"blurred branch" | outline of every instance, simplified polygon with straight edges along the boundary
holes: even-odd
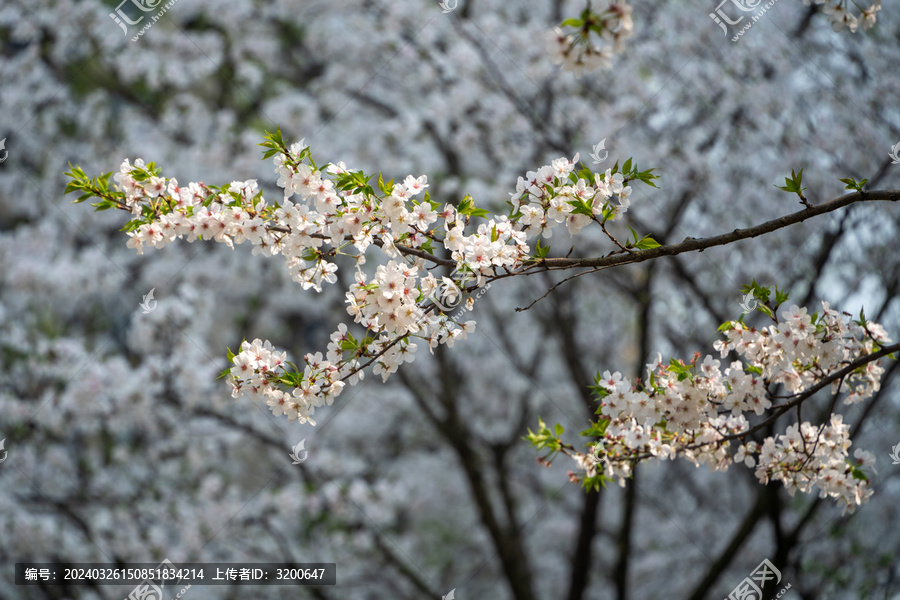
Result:
[[[392,565],[396,569],[421,592],[428,597],[435,598],[441,595],[439,592],[432,589],[416,571],[411,568],[402,560],[397,557],[385,543],[381,536],[373,528],[372,532],[375,546],[385,558],[388,564]]]
[[[439,365],[441,386],[439,390],[429,390],[421,380],[416,380],[401,371],[401,379],[412,394],[415,401],[443,437],[450,443],[459,460],[478,514],[497,552],[504,575],[515,600],[535,600],[532,583],[532,571],[521,533],[522,528],[517,519],[513,499],[508,489],[503,489],[507,484],[508,473],[502,469],[497,469],[501,496],[506,514],[506,525],[502,525],[492,502],[481,459],[474,446],[471,429],[459,413],[457,387],[460,378],[442,346],[435,350]],[[438,397],[447,412],[441,418],[426,401],[427,397]]]
[[[709,591],[734,558],[743,544],[755,530],[759,519],[765,514],[767,498],[766,488],[759,487],[756,502],[738,527],[729,543],[714,562],[710,565],[701,581],[696,585],[688,600],[702,600],[707,597]]]
[[[589,389],[592,381],[585,363],[588,356],[579,346],[575,334],[577,326],[572,304],[573,288],[569,288],[565,294],[555,295],[553,301],[556,309],[553,314],[556,327],[550,329],[558,336],[565,366],[589,419],[595,414],[593,408],[595,402]],[[568,600],[583,600],[590,581],[590,575],[595,569],[593,557],[593,543],[598,533],[599,510],[603,489],[598,490],[590,489],[584,495],[582,507],[579,513],[578,533],[571,555],[571,567],[569,578]]]
[[[628,600],[629,596],[628,581],[628,572],[632,547],[631,542],[634,531],[633,526],[637,501],[636,492],[636,480],[638,469],[636,465],[632,472],[632,476],[626,483],[623,501],[623,512],[615,546],[619,557],[613,570],[613,580],[616,588],[618,600]]]

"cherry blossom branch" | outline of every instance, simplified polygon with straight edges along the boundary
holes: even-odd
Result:
[[[650,249],[634,251],[628,254],[589,258],[545,258],[539,261],[533,261],[521,273],[545,270],[558,270],[576,268],[605,267],[642,262],[666,256],[672,256],[689,252],[701,252],[708,248],[724,245],[770,233],[799,223],[811,218],[832,212],[858,202],[871,202],[876,201],[895,202],[900,201],[900,190],[881,190],[875,191],[852,192],[826,202],[750,227],[706,238],[695,238],[689,237],[677,244],[665,245]]]
[[[550,287],[547,292],[524,307],[515,307],[516,312],[527,311],[559,287],[577,277],[606,268],[641,262],[665,256],[673,256],[689,252],[701,252],[707,248],[729,244],[745,239],[767,234],[798,223],[810,218],[838,210],[852,204],[865,201],[887,201],[894,202],[900,200],[900,190],[881,190],[879,191],[853,192],[818,205],[811,205],[806,209],[744,229],[737,229],[730,233],[706,238],[687,238],[681,243],[660,246],[656,248],[635,251],[624,247],[607,232],[604,225],[603,231],[629,254],[616,253],[600,257],[576,259],[564,258],[544,258],[537,261],[529,261],[523,268],[505,275],[497,275],[493,279],[523,274],[530,275],[539,272],[577,268],[586,268],[590,270],[567,277]]]
[[[853,462],[848,459],[849,430],[833,407],[842,388],[850,391],[844,402],[851,405],[870,397],[879,390],[884,369],[877,362],[883,357],[895,358],[900,344],[892,344],[883,327],[861,316],[850,324],[824,301],[822,314],[811,315],[795,305],[775,316],[779,305],[788,299],[784,292],[776,290],[774,306],[769,303],[770,290],[754,284],[748,287],[762,304],[759,308],[775,322],[760,331],[735,320],[720,327],[727,339],[713,344],[723,358],[731,351],[746,357],[747,365],[735,360],[722,373],[719,361],[708,355],[700,364],[698,352],[690,363],[674,359],[665,365],[660,358],[647,366],[647,378],[634,387],[617,373],[598,375],[594,389],[600,400],[600,418],[580,435],[590,438],[591,454],[584,454],[561,440],[562,428],[549,429],[541,420],[538,433],[530,432],[528,438],[536,448],[551,451],[541,461],[547,463],[555,452],[571,456],[585,473],[583,477],[570,472],[570,478],[590,488],[613,476],[624,482],[636,464],[645,460],[681,457],[716,470],[727,468],[734,461],[757,467],[756,476],[764,483],[771,478],[782,480],[788,488],[809,492],[814,486],[843,503],[846,511],[866,501],[871,493],[863,468],[875,464],[871,453],[856,449]],[[833,394],[830,422],[815,425],[802,421],[801,404],[830,384]],[[768,436],[760,448],[755,440],[740,446],[733,460],[728,452],[732,441],[743,440],[767,427],[796,406],[798,420],[777,438]],[[786,402],[773,407],[770,385],[783,384],[793,392]],[[743,413],[751,410],[761,417],[768,409],[772,413],[752,428]]]
[[[267,135],[265,157],[273,157],[285,199],[269,204],[254,179],[219,187],[194,182],[183,188],[175,179],[165,179],[154,164],[123,162],[111,188],[108,174],[91,180],[75,166],[66,192],[81,191],[80,201],[99,196],[95,209],[122,208],[136,216],[124,226],[131,247],[142,253],[144,245],[159,248],[179,238],[213,240],[233,246],[249,241],[255,253],[283,256],[293,279],[306,289],[337,282],[335,258],[340,254],[356,261],[355,282],[345,294],[348,312],[366,333],[357,340],[342,322],[332,336],[325,356],[320,352],[306,354],[302,373],[266,341],[242,342],[239,354],[227,354],[232,366],[221,375],[229,377],[233,396],[265,401],[275,415],[314,424],[314,408],[331,404],[347,385],[355,385],[370,367],[385,380],[405,362],[413,361],[418,337],[432,350],[442,343],[451,346],[475,329],[474,320],[460,326],[459,315],[449,316],[465,296],[468,311],[495,279],[565,269],[595,270],[722,245],[768,233],[856,202],[900,200],[900,191],[863,192],[865,181],[843,180],[855,192],[760,225],[705,239],[690,239],[664,247],[649,236],[617,239],[607,225],[620,220],[630,206],[631,183],[637,180],[655,188],[653,170],[639,171],[631,158],[599,174],[563,156],[517,179],[509,216],[491,215],[467,196],[455,205],[440,205],[429,198],[427,178],[408,176],[401,184],[349,169],[342,163],[319,168],[303,141],[287,146],[278,132]],[[772,401],[754,379],[752,395],[720,401],[724,408],[736,411],[734,419],[716,416],[718,405],[709,404],[694,416],[681,400],[644,394],[639,411],[645,420],[668,422],[675,429],[631,427],[613,410],[605,416],[617,419],[611,443],[626,435],[634,451],[611,454],[619,464],[644,458],[637,448],[648,434],[674,454],[692,456],[696,446],[704,461],[722,462],[726,457],[709,455],[728,444],[723,436],[745,433],[750,428],[741,411],[767,409]],[[554,228],[564,224],[571,237],[588,225],[597,225],[616,247],[607,256],[585,259],[549,258],[549,246],[527,243],[533,237],[549,238]],[[371,273],[361,269],[372,246],[388,258]],[[795,344],[805,339],[812,323],[794,309],[786,318],[802,325]],[[688,367],[672,363],[656,376],[667,381],[671,371],[688,378]],[[454,267],[450,277],[435,278],[433,266]],[[809,372],[793,373],[787,381],[809,383]],[[828,327],[842,333],[833,311],[828,313]],[[790,192],[799,187],[801,175],[792,175]],[[805,463],[785,467],[799,473],[808,467]],[[620,466],[614,472],[623,477],[631,471]],[[717,374],[718,360],[712,368],[705,361],[703,367]],[[868,377],[864,384],[870,388],[878,378]],[[860,347],[851,344],[846,351],[860,353]],[[607,384],[624,398],[616,382]],[[472,233],[470,223],[484,218]],[[605,429],[592,437],[605,440]],[[772,307],[765,312],[777,323]],[[736,381],[753,377],[742,372]],[[780,372],[765,379],[777,382]],[[770,336],[787,335],[774,329]],[[452,257],[442,259],[441,248]]]
[[[458,267],[456,261],[439,257],[420,249],[398,244],[393,245],[401,254],[424,259],[437,265],[454,268]],[[373,239],[373,244],[381,248],[384,246],[384,241],[381,237]]]
[[[727,435],[723,438],[725,441],[744,438],[767,427],[795,406],[799,407],[804,402],[830,384],[844,379],[859,368],[896,352],[900,351],[900,343],[882,347],[877,351],[863,356],[847,364],[844,368],[824,377],[803,392],[791,396],[791,400],[784,404],[772,406],[772,410],[776,413],[742,434]]]
[[[886,346],[875,352],[863,356],[849,363],[843,368],[822,378],[816,383],[800,393],[790,396],[791,400],[785,404],[772,406],[773,414],[761,422],[751,428],[739,433],[729,434],[724,434],[715,442],[720,445],[735,440],[742,440],[753,434],[766,428],[795,406],[799,409],[804,402],[829,385],[845,378],[861,367],[894,353],[900,351],[900,343]],[[634,455],[634,463],[654,457],[652,453]],[[694,450],[702,448],[705,444],[684,445],[683,450]],[[767,395],[771,400],[773,396],[767,390]],[[798,414],[798,422],[802,420]]]

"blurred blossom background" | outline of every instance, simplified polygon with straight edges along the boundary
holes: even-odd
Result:
[[[8,455],[0,467],[0,599],[122,599],[130,586],[14,586],[15,562],[335,562],[338,585],[326,587],[191,587],[184,598],[438,599],[454,588],[457,599],[589,599],[723,598],[767,557],[792,587],[782,598],[900,598],[900,470],[888,456],[900,439],[896,362],[887,363],[881,391],[863,404],[835,408],[852,427],[854,445],[877,456],[872,501],[843,517],[833,502],[760,485],[747,467],[714,474],[681,461],[638,467],[634,481],[587,494],[567,480],[565,460],[543,469],[523,437],[542,418],[576,434],[597,408],[587,388],[597,370],[619,370],[633,378],[660,352],[664,358],[711,353],[719,323],[740,316],[741,286],[752,280],[786,289],[813,313],[820,301],[882,323],[894,339],[900,338],[898,208],[890,203],[863,203],[739,244],[594,273],[566,284],[525,312],[519,312],[565,275],[497,281],[475,306],[476,332],[450,350],[423,351],[386,384],[371,376],[316,413],[317,427],[275,419],[264,406],[234,400],[219,374],[243,339],[265,338],[297,358],[324,348],[337,324],[347,319],[343,293],[354,277],[348,268],[319,295],[292,282],[280,259],[252,256],[249,247],[181,241],[140,256],[125,246],[124,213],[94,211],[63,194],[70,162],[95,175],[117,170],[124,158],[157,162],[166,177],[219,185],[256,178],[268,198],[280,199],[273,165],[255,144],[280,125],[286,141],[306,140],[317,159],[400,179],[427,174],[433,199],[454,204],[469,193],[480,206],[504,214],[517,177],[558,157],[588,156],[602,139],[609,154],[602,169],[633,156],[640,168],[659,167],[660,190],[636,185],[626,223],[664,243],[727,232],[801,209],[795,196],[775,190],[792,168],[802,169],[806,197],[816,203],[844,194],[841,177],[869,178],[871,190],[900,188],[900,169],[887,155],[900,139],[900,15],[886,5],[873,29],[835,32],[824,13],[797,0],[780,0],[735,43],[710,17],[716,2],[633,1],[634,34],[606,68],[575,77],[552,63],[546,32],[584,8],[582,2],[463,0],[449,13],[430,0],[178,1],[133,42],[144,23],[121,28],[109,15],[119,7],[101,0],[4,0],[0,8],[0,134],[9,156],[0,166],[0,435]],[[607,240],[587,230],[575,242],[560,228],[549,242],[557,255],[598,256],[610,251]],[[806,404],[813,420],[829,414],[829,397]],[[290,450],[304,438],[309,455],[301,465],[291,465]],[[146,315],[139,305],[152,288],[157,306]]]

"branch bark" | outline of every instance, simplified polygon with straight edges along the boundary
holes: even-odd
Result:
[[[672,256],[688,252],[701,252],[708,248],[724,245],[766,234],[842,208],[855,203],[873,201],[884,201],[895,202],[900,201],[900,189],[868,192],[853,192],[823,203],[745,229],[736,229],[730,233],[704,238],[689,237],[680,243],[624,254],[590,258],[545,258],[525,269],[530,272],[576,268],[608,267],[641,262],[665,256]]]

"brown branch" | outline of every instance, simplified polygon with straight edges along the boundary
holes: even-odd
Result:
[[[766,427],[793,407],[799,405],[822,389],[834,382],[844,378],[860,367],[900,350],[900,343],[882,347],[879,351],[868,354],[851,362],[843,368],[826,376],[803,392],[794,396],[791,400],[782,405],[774,407],[775,414],[746,432],[724,436],[721,441],[727,441],[733,439],[740,439]]]
[[[605,221],[601,221],[595,214],[593,217],[593,221],[599,224],[604,234],[620,248],[622,252],[629,253],[633,253],[633,250],[621,244],[606,228]]]
[[[737,229],[730,233],[706,238],[686,238],[682,243],[666,245],[651,249],[623,254],[618,253],[599,257],[575,259],[565,258],[544,258],[539,261],[527,262],[522,269],[493,277],[495,279],[523,274],[528,275],[538,272],[576,268],[589,268],[590,270],[573,275],[555,284],[544,294],[525,307],[515,307],[516,312],[528,310],[562,285],[577,277],[606,268],[650,260],[664,256],[671,256],[694,251],[702,252],[706,248],[722,245],[765,234],[844,207],[857,202],[872,201],[900,201],[900,191],[890,190],[847,194],[833,200],[746,229]]]
[[[394,247],[402,254],[414,256],[427,260],[439,265],[456,268],[457,264],[456,261],[450,259],[446,259],[435,256],[425,251],[405,246],[394,244]],[[384,241],[380,238],[377,237],[373,239],[373,244],[381,248],[384,244]]]
[[[747,228],[734,230],[733,232],[706,238],[687,238],[680,243],[625,254],[588,258],[546,258],[525,267],[526,271],[617,266],[621,265],[641,262],[665,256],[672,256],[688,252],[701,252],[705,249],[763,235],[839,209],[854,203],[872,201],[900,202],[900,190],[882,190],[849,193],[824,203]],[[518,271],[513,274],[522,274],[524,271]]]

